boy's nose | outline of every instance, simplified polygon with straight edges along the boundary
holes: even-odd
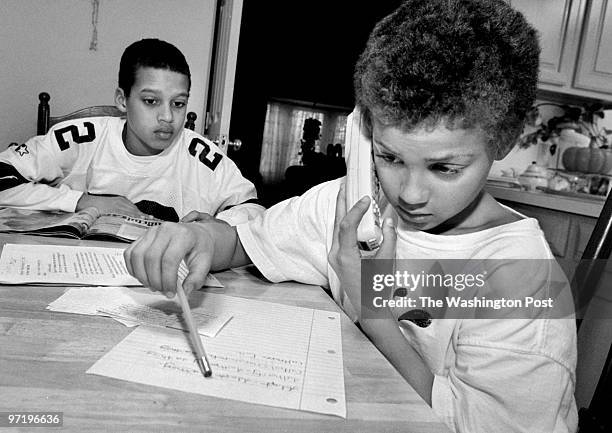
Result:
[[[158,113],[158,119],[165,122],[170,123],[172,122],[173,118],[173,114],[172,110],[169,106],[161,105],[159,110]]]
[[[413,206],[416,208],[420,207],[429,201],[429,192],[420,175],[416,174],[410,174],[402,184],[402,187],[400,193],[400,198],[406,205]]]

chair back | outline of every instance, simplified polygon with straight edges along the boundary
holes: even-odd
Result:
[[[612,398],[612,319],[612,274],[608,263],[612,248],[612,194],[609,193],[575,273],[572,283],[577,306],[584,318],[578,320],[578,363],[576,375],[576,399],[579,409],[580,433],[612,431],[612,413],[609,409],[609,403]]]

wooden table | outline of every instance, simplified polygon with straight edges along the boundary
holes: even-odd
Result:
[[[103,431],[184,432],[188,431],[243,432],[449,432],[427,405],[349,319],[341,312],[347,414],[347,419],[331,416],[233,401],[133,383],[85,373],[87,369],[132,331],[110,318],[51,312],[44,308],[65,291],[65,287],[21,286],[0,285],[0,411],[40,411],[64,413],[64,427],[55,429],[35,428],[22,431]],[[330,311],[342,311],[320,287],[293,283],[271,284],[249,273],[229,270],[215,275],[225,285],[225,289],[204,289],[231,295]],[[0,234],[0,246],[9,243],[117,246],[127,246],[121,244],[28,236]],[[17,427],[5,431],[20,431]]]

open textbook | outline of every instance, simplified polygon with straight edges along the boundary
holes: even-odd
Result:
[[[92,207],[84,209],[75,213],[38,211],[9,208],[0,208],[0,232],[28,234],[34,235],[67,237],[83,239],[111,240],[129,242],[134,240],[141,236],[148,228],[162,224],[163,220],[135,218],[126,215],[114,214],[100,214],[98,210]]]

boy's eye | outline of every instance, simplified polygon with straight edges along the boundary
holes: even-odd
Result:
[[[174,104],[175,107],[178,108],[184,108],[186,106],[186,102],[182,101],[175,101]]]
[[[154,98],[143,98],[144,103],[148,105],[155,105],[157,102],[158,101]]]
[[[461,167],[457,165],[440,163],[437,163],[430,166],[430,169],[443,175],[455,175],[460,173],[462,167]]]
[[[393,164],[400,164],[402,161],[398,158],[395,156],[391,154],[376,154],[375,157],[381,160],[386,163]]]

